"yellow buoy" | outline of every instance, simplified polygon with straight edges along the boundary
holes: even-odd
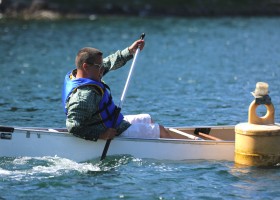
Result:
[[[255,99],[249,107],[248,114],[248,123],[240,123],[235,126],[235,163],[251,166],[273,166],[280,163],[280,126],[274,124],[274,107],[268,94],[268,84],[263,82],[259,82],[256,84],[256,88],[253,94]],[[256,112],[257,106],[264,105],[267,110],[266,115],[262,117],[259,117]]]

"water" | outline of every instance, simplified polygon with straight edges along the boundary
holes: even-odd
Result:
[[[231,162],[201,161],[186,161],[176,162],[138,159],[127,156],[114,156],[101,163],[94,161],[86,163],[76,163],[67,159],[50,157],[36,158],[1,159],[0,172],[1,183],[0,188],[2,198],[7,199],[118,199],[275,199],[279,198],[279,168],[264,169],[250,168],[244,167],[240,168],[235,166]]]
[[[61,89],[65,73],[73,68],[75,54],[81,47],[92,46],[103,50],[105,55],[126,47],[139,37],[142,32],[146,33],[146,47],[139,55],[123,108],[124,114],[150,113],[156,121],[166,126],[223,125],[232,125],[247,121],[247,109],[253,98],[250,92],[254,90],[256,82],[263,81],[269,84],[270,95],[274,104],[276,121],[280,122],[280,54],[280,22],[279,18],[190,18],[140,18],[104,17],[96,20],[27,21],[9,20],[0,20],[1,85],[2,93],[0,100],[0,125],[21,126],[64,127],[65,118],[61,104]],[[94,160],[83,163],[77,163],[63,158],[53,157],[31,158],[0,158],[0,199],[130,199],[280,199],[279,190],[279,167],[268,169],[235,166],[233,162],[217,161],[187,161],[175,162],[134,158],[127,154],[108,158],[102,162]],[[116,103],[120,97],[131,62],[125,67],[106,76],[105,80],[111,87]],[[265,114],[265,110],[260,110],[260,115]]]

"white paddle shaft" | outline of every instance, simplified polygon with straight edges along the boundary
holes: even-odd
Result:
[[[122,105],[124,101],[127,91],[128,87],[129,86],[132,75],[136,61],[138,54],[140,50],[141,49],[137,48],[136,53],[135,53],[133,61],[129,72],[128,77],[125,84],[124,89],[122,93],[121,99],[120,100],[119,107],[122,108]]]
[[[117,109],[117,113],[115,117],[114,125],[114,127],[116,123],[122,107],[122,105],[124,101],[128,86],[129,85],[132,74],[135,64],[138,54],[140,50],[139,45],[138,47],[134,56],[134,57],[129,73],[128,77],[126,81],[122,95],[120,100],[119,107]],[[101,160],[105,159],[106,155],[110,145],[112,139],[108,139],[106,142],[106,143],[101,156]],[[141,39],[143,40],[145,36],[145,35],[143,32],[140,38]]]

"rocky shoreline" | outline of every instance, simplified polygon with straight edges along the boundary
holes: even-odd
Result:
[[[114,0],[85,0],[81,1],[77,0],[62,1],[50,0],[0,0],[0,18],[12,18],[35,19],[48,19],[52,20],[62,18],[84,18],[88,17],[93,19],[99,15],[110,15],[145,16],[179,16],[183,17],[218,16],[280,16],[280,0],[207,0],[203,1],[199,0],[151,0],[129,0],[131,1],[121,0],[116,1]]]

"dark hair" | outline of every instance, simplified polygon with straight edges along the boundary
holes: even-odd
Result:
[[[75,62],[77,68],[81,68],[83,64],[84,63],[91,64],[95,64],[95,62],[98,57],[103,55],[103,53],[99,50],[94,48],[88,47],[86,47],[79,50],[76,57]]]

